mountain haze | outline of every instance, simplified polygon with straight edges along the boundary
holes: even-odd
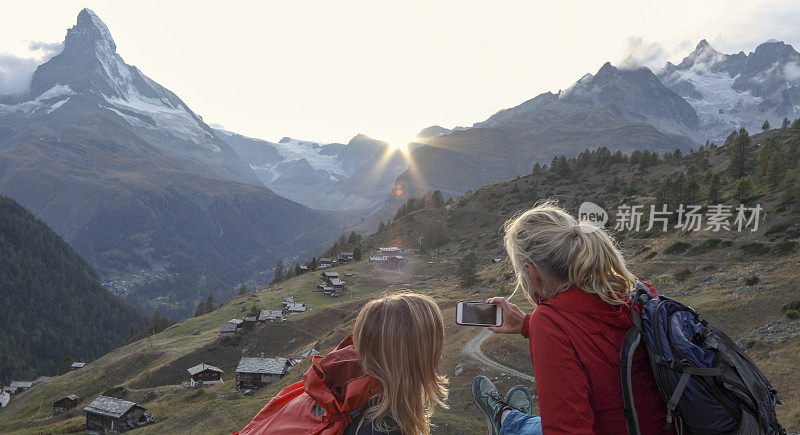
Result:
[[[388,144],[361,134],[355,136],[346,144],[335,143],[325,144],[298,140],[286,137],[276,143],[248,137],[222,130],[214,130],[241,158],[247,162],[263,184],[277,193],[312,208],[336,210],[371,210],[382,202],[393,185],[395,178],[408,167],[403,153],[390,151]]]
[[[35,70],[29,94],[0,104],[0,193],[14,198],[46,222],[96,268],[101,278],[112,291],[146,311],[158,308],[176,318],[191,313],[197,301],[214,291],[219,299],[233,294],[233,285],[271,267],[287,255],[317,246],[337,230],[339,219],[316,212],[280,196],[266,188],[242,158],[173,93],[146,77],[135,67],[126,64],[118,54],[109,30],[93,12],[85,8],[78,16],[77,24],[67,31],[63,51]]]

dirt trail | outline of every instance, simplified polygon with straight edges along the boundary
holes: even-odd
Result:
[[[464,347],[463,352],[484,365],[495,369],[505,373],[530,382],[533,384],[535,380],[533,376],[527,374],[501,364],[495,361],[482,352],[481,345],[492,333],[491,331],[486,328],[481,328],[480,332],[474,337],[468,341]],[[529,388],[533,387],[531,384]]]

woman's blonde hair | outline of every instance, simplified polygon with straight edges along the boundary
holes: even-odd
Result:
[[[372,401],[365,415],[365,420],[370,420],[377,431],[388,431],[394,423],[403,434],[430,434],[430,420],[435,403],[447,409],[443,401],[447,398],[446,379],[439,371],[444,339],[444,328],[441,313],[435,302],[427,296],[415,294],[397,294],[374,300],[362,308],[355,322],[353,340],[365,372],[381,382],[382,390]]]
[[[623,257],[606,231],[587,222],[578,222],[554,202],[548,200],[539,204],[508,221],[505,226],[504,244],[517,277],[517,284],[515,292],[521,288],[530,301],[535,303],[529,277],[524,269],[525,263],[530,263],[541,273],[547,274],[551,278],[566,282],[588,293],[596,295],[608,304],[623,304],[628,292],[632,290],[637,278],[628,270]]]

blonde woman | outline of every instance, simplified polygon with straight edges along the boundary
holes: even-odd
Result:
[[[384,434],[399,435],[429,434],[434,405],[446,406],[443,401],[447,397],[446,380],[439,371],[444,339],[444,328],[440,310],[431,298],[416,294],[397,294],[370,301],[362,308],[356,320],[353,335],[347,338],[333,351],[324,357],[317,356],[301,381],[285,389],[269,402],[240,434],[307,433],[321,434],[370,435]]]
[[[568,433],[573,434],[623,434],[627,432],[619,367],[620,352],[624,337],[633,322],[626,296],[634,287],[636,279],[626,266],[624,258],[606,232],[587,223],[580,223],[551,201],[532,208],[506,223],[504,243],[517,278],[517,287],[538,307],[529,315],[501,296],[487,301],[502,306],[504,313],[504,325],[490,328],[497,333],[521,334],[528,339],[536,383],[540,416],[536,417],[520,412],[500,398],[495,387],[487,378],[479,377],[473,383],[473,397],[486,417],[492,434]],[[659,393],[645,352],[639,347],[632,365],[635,404],[643,410],[639,413],[642,434],[666,434],[666,407]]]

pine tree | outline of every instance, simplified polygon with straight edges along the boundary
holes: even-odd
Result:
[[[354,231],[352,231],[347,239],[347,246],[351,246],[357,243],[361,240],[361,237]]]
[[[299,276],[302,272],[302,271],[301,267],[299,263],[296,263],[294,267],[294,274],[295,276]]]
[[[277,283],[283,280],[284,271],[284,267],[282,261],[280,261],[275,265],[273,276],[272,283]]]
[[[386,226],[382,220],[381,220],[379,224],[378,230],[379,232],[384,230],[386,227]]]
[[[741,179],[751,173],[753,147],[751,138],[745,129],[741,128],[739,132],[731,142],[731,159],[728,167],[728,171],[735,180]]]
[[[238,295],[243,295],[247,293],[247,286],[243,283],[239,286]]]
[[[362,259],[362,250],[360,246],[356,246],[353,250],[353,254],[354,260],[358,261]]]
[[[754,183],[750,177],[743,177],[737,181],[734,195],[737,200],[742,204],[746,204],[750,198],[752,194],[754,187]]]
[[[762,131],[766,131],[769,130],[770,126],[769,121],[767,120],[765,120],[761,127]]]
[[[474,253],[469,253],[459,261],[458,268],[458,273],[462,286],[467,287],[474,285],[477,281],[477,277],[476,273],[478,261],[478,256]]]
[[[213,293],[209,293],[205,305],[205,309],[204,313],[207,313],[212,311],[216,308],[215,305],[215,299],[213,295]]]
[[[309,269],[313,271],[317,269],[319,265],[318,261],[316,257],[312,257],[312,259],[309,264]]]
[[[439,209],[443,207],[445,202],[444,201],[441,191],[437,190],[435,190],[432,195],[431,198],[431,202],[430,207],[435,209]]]
[[[785,117],[782,122],[781,127],[784,130],[788,128],[790,124],[790,123],[789,119]]]
[[[710,204],[719,204],[721,201],[721,197],[720,188],[721,182],[719,174],[714,173],[710,179],[709,183],[708,194],[708,199]]]

